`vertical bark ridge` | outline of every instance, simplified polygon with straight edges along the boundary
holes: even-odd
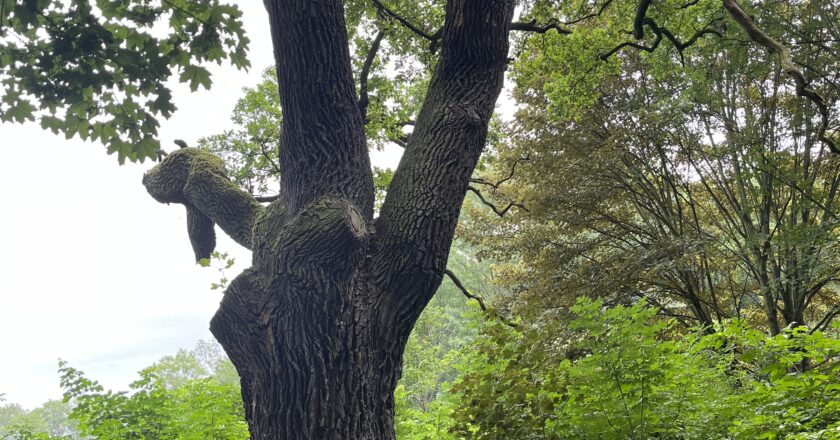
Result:
[[[294,213],[321,195],[340,196],[352,201],[369,220],[373,214],[373,188],[371,168],[364,134],[362,117],[356,102],[344,16],[343,3],[339,0],[265,0],[270,20],[283,114],[283,129],[281,138],[280,167],[283,178],[281,183],[290,209]]]
[[[488,0],[484,1],[450,0],[447,5],[440,61],[434,73],[414,131],[389,189],[378,223],[378,256],[373,269],[377,274],[377,280],[386,286],[382,304],[385,329],[395,325],[406,336],[441,281],[461,206],[473,170],[483,149],[495,103],[502,88],[507,59],[508,39],[514,4],[513,0]]]

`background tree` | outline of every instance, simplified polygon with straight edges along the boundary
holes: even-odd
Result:
[[[0,407],[0,437],[4,440],[42,439],[46,440],[77,440],[83,438],[78,430],[77,423],[69,417],[71,410],[70,406],[61,400],[51,400],[32,410],[27,410],[14,403],[3,403]]]
[[[65,400],[71,407],[70,418],[76,422],[83,437],[103,440],[175,438],[184,439],[249,439],[247,423],[244,416],[238,381],[232,366],[217,344],[201,341],[193,350],[182,350],[174,356],[167,356],[155,364],[141,371],[139,379],[130,385],[131,392],[106,390],[99,383],[86,377],[84,373],[62,362],[59,370]]]
[[[748,41],[734,38],[737,27],[720,28],[687,49],[611,53],[599,33],[614,32],[610,22],[598,25],[581,47],[573,38],[559,38],[552,34],[527,40],[518,48],[523,54],[514,70],[517,100],[522,104],[515,122],[508,127],[505,141],[497,145],[498,158],[493,170],[476,183],[505,179],[504,186],[485,188],[496,205],[516,204],[502,218],[490,212],[465,232],[488,247],[489,256],[521,258],[502,271],[512,290],[522,291],[518,304],[542,314],[547,303],[534,298],[545,294],[552,307],[570,306],[575,296],[603,296],[616,303],[642,296],[688,324],[698,322],[708,327],[726,317],[756,316],[775,334],[785,325],[810,324],[823,329],[836,313],[837,251],[837,160],[818,136],[821,117],[816,108],[805,104],[785,82],[781,69],[766,62],[766,53]],[[769,19],[761,24],[775,33],[801,42],[793,52],[829,108],[837,108],[836,78],[819,72],[836,70],[838,59],[818,35],[838,32],[834,23],[822,22],[823,15],[837,15],[836,5],[826,2],[776,11],[782,25]],[[687,7],[687,22],[703,22],[710,13],[702,4]],[[591,67],[570,64],[584,53],[593,58]]]

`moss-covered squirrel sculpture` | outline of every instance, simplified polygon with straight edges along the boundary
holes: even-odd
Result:
[[[214,224],[218,224],[237,242],[248,248],[251,247],[252,228],[256,217],[263,207],[248,194],[240,189],[227,177],[223,160],[204,150],[183,147],[166,156],[161,162],[146,173],[143,178],[143,183],[150,195],[161,203],[179,203],[185,205],[187,212],[187,222],[189,237],[197,260],[208,258],[215,248],[216,241]]]

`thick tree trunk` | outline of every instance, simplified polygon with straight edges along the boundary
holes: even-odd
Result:
[[[507,37],[513,13],[513,0],[448,0],[440,57],[413,135],[395,175],[379,219],[373,220],[373,186],[361,115],[355,99],[341,0],[265,0],[271,21],[284,117],[280,158],[282,178],[281,198],[267,207],[261,206],[225,178],[223,163],[208,153],[192,149],[177,150],[149,172],[143,181],[151,195],[160,202],[184,204],[187,208],[189,233],[197,258],[204,258],[214,247],[213,223],[254,252],[252,265],[231,283],[210,326],[239,372],[252,439],[394,439],[394,390],[400,374],[402,353],[414,323],[441,282],[458,215],[470,177],[484,145],[494,104],[501,90],[508,48]]]
[[[363,259],[367,230],[351,206],[335,199],[322,199],[288,226],[293,233],[269,234],[264,250],[255,253],[255,266],[236,278],[227,291],[221,307],[211,323],[211,330],[228,352],[241,376],[242,394],[253,439],[386,439],[394,437],[393,419],[394,413],[393,391],[399,376],[401,353],[388,348],[392,334],[379,334],[376,330],[377,309],[372,306],[378,293],[366,280]]]

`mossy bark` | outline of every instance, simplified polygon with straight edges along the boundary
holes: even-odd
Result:
[[[281,198],[264,208],[230,182],[219,160],[204,152],[185,148],[174,153],[147,174],[143,182],[157,201],[187,205],[190,234],[198,257],[212,248],[210,234],[213,222],[253,252],[252,266],[232,281],[210,326],[240,374],[244,402],[252,439],[394,439],[394,390],[400,374],[402,353],[414,323],[441,282],[460,207],[470,177],[486,139],[489,121],[502,85],[508,46],[507,37],[513,12],[513,0],[449,0],[440,57],[414,133],[397,170],[379,219],[373,219],[373,185],[362,120],[355,98],[341,1],[337,0],[268,0],[284,116],[280,157],[282,184]]]

